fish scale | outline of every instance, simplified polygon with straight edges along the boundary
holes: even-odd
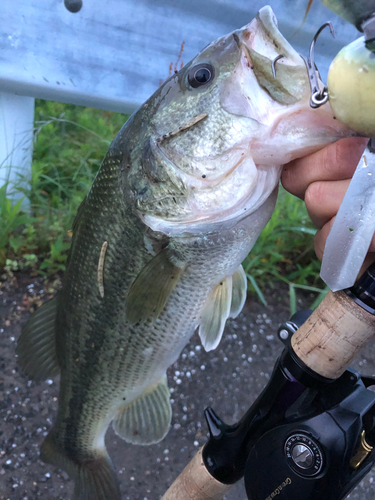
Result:
[[[105,432],[112,421],[116,434],[130,443],[149,444],[159,442],[168,432],[171,419],[170,395],[166,380],[166,370],[176,359],[196,329],[206,350],[215,349],[222,337],[226,320],[239,314],[246,300],[247,280],[241,264],[273,212],[281,168],[285,162],[312,152],[353,133],[334,118],[328,105],[312,110],[309,105],[310,85],[304,62],[278,30],[272,10],[265,6],[250,24],[213,42],[177,73],[171,76],[140,109],[132,115],[114,140],[74,221],[72,244],[61,290],[56,297],[37,310],[23,329],[17,348],[19,362],[24,372],[38,381],[61,373],[58,413],[55,424],[41,447],[41,460],[66,470],[75,481],[73,500],[121,500],[118,482],[104,443]],[[271,70],[273,58],[281,53],[276,80]]]

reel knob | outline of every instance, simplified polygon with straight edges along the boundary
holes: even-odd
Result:
[[[324,463],[323,453],[320,446],[316,441],[306,434],[302,433],[295,433],[290,436],[287,439],[284,446],[284,452],[288,465],[297,473],[305,477],[313,477],[320,473],[323,467]]]

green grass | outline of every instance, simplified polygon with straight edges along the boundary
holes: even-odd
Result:
[[[269,222],[261,234],[252,250],[244,262],[243,266],[249,281],[249,289],[254,291],[262,302],[268,305],[261,290],[273,288],[275,282],[281,281],[287,284],[289,289],[290,308],[292,315],[297,309],[296,289],[304,290],[320,294],[313,304],[314,308],[322,299],[327,291],[326,287],[319,277],[320,267],[320,262],[314,254],[313,237],[316,231],[308,215],[304,203],[281,188],[275,210]]]
[[[35,117],[35,138],[30,188],[22,192],[30,201],[33,222],[26,224],[22,219],[16,229],[13,224],[10,231],[2,230],[3,221],[9,218],[0,203],[0,237],[3,236],[3,252],[0,246],[0,267],[5,267],[10,262],[19,262],[19,267],[24,268],[24,255],[36,255],[33,266],[39,273],[49,275],[64,269],[70,242],[68,231],[71,227],[77,208],[89,189],[109,145],[128,117],[122,114],[47,101],[36,100]]]
[[[32,216],[22,213],[20,203],[13,206],[5,195],[5,185],[0,190],[0,267],[13,270],[30,268],[34,271],[49,276],[64,269],[70,242],[68,233],[78,207],[88,190],[110,143],[128,117],[122,114],[47,101],[37,100],[35,114],[35,140],[30,188],[22,192],[30,201]],[[249,290],[254,291],[265,304],[263,292],[277,281],[286,282],[289,288],[292,311],[296,309],[296,288],[319,291],[322,287],[318,277],[320,265],[313,252],[313,235],[315,231],[302,202],[281,190],[278,203],[272,218],[258,240],[253,250],[243,264],[249,279]]]

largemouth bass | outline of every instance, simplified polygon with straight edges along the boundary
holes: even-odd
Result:
[[[74,223],[72,245],[62,288],[57,297],[38,309],[23,330],[17,348],[21,368],[33,379],[41,380],[61,373],[58,415],[54,426],[41,447],[41,459],[66,470],[75,480],[74,500],[119,500],[120,496],[117,479],[104,445],[105,433],[111,421],[117,434],[128,442],[139,444],[157,443],[168,433],[172,415],[165,371],[176,359],[196,329],[206,350],[214,349],[220,341],[226,320],[239,314],[246,298],[246,278],[241,265],[273,211],[282,164],[315,151],[351,132],[334,118],[328,104],[314,111],[309,107],[310,87],[304,61],[278,31],[275,17],[270,7],[264,7],[248,25],[214,41],[168,81],[128,120],[111,145],[89,193],[80,207]],[[276,64],[276,77],[271,62],[281,55]]]

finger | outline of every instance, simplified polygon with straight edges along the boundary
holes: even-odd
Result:
[[[295,195],[303,199],[307,187],[312,183],[318,181],[328,181],[348,179],[351,178],[367,143],[369,139],[356,137],[343,139],[317,152],[300,159],[295,160],[285,165],[282,172],[281,181],[285,189]]]
[[[333,224],[335,217],[334,217],[328,221],[320,230],[318,230],[314,237],[314,244],[315,252],[319,260],[322,260],[325,246],[327,238]]]
[[[320,229],[332,218],[336,215],[344,197],[350,182],[350,180],[343,180],[337,181],[314,182],[307,187],[305,194],[305,203],[310,217],[317,228]]]

